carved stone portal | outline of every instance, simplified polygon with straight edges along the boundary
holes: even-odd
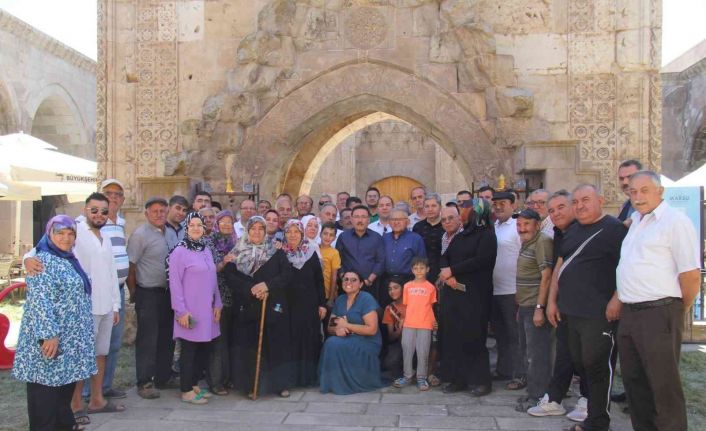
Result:
[[[616,167],[622,159],[637,158],[658,170],[661,158],[661,118],[659,66],[661,9],[660,0],[617,2],[610,0],[510,0],[499,3],[491,0],[339,1],[284,0],[138,1],[100,0],[99,5],[99,45],[97,146],[102,175],[120,177],[131,190],[139,188],[136,178],[187,174],[193,182],[205,181],[214,189],[224,190],[228,174],[236,188],[250,181],[260,182],[262,195],[270,197],[282,191],[299,193],[308,168],[328,139],[354,121],[376,112],[394,115],[426,133],[447,152],[468,183],[504,175],[511,182],[525,175],[540,176],[548,189],[561,188],[580,179],[595,178],[613,205],[622,199],[616,183]],[[226,173],[225,160],[234,161]]]

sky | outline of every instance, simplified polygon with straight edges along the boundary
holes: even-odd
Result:
[[[91,58],[96,59],[96,37],[97,33],[96,12],[96,0],[0,0],[0,7],[31,25]],[[663,0],[662,64],[665,65],[706,38],[706,26],[703,21],[706,16],[706,0]]]

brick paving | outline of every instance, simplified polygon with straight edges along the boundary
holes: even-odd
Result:
[[[389,387],[376,392],[341,396],[319,393],[317,389],[293,390],[290,398],[284,399],[273,396],[266,396],[254,402],[240,395],[233,394],[223,397],[214,396],[207,405],[191,405],[180,402],[178,390],[162,390],[162,397],[155,400],[144,400],[137,396],[135,389],[130,390],[127,399],[121,401],[128,407],[125,413],[92,415],[89,430],[135,431],[139,430],[170,431],[192,430],[207,431],[232,430],[260,431],[275,430],[340,431],[425,430],[452,429],[526,431],[559,431],[572,424],[566,417],[534,418],[514,410],[515,401],[523,391],[506,391],[501,384],[496,384],[493,394],[477,399],[465,393],[447,395],[435,388],[428,392],[419,392],[413,387],[398,389]],[[629,417],[622,413],[622,404],[613,404],[612,431],[631,431]],[[564,400],[564,406],[570,411],[576,401],[576,396]]]

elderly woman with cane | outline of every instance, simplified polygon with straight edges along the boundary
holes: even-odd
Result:
[[[48,221],[45,234],[37,245],[37,257],[45,267],[43,272],[27,277],[27,297],[12,374],[16,379],[27,382],[27,398],[30,430],[81,429],[76,423],[70,404],[76,382],[86,379],[97,372],[94,349],[91,301],[91,283],[72,251],[76,237],[76,224],[69,216],[59,215]]]
[[[266,239],[266,220],[259,216],[253,216],[247,221],[247,235],[242,236],[231,253],[233,257],[226,265],[224,271],[227,285],[233,291],[233,342],[231,352],[232,369],[231,378],[235,389],[257,396],[254,389],[261,393],[276,393],[283,397],[289,397],[290,378],[290,349],[289,306],[287,300],[286,289],[291,276],[291,266],[284,252],[276,248],[274,242]],[[260,379],[256,388],[254,385],[258,374]],[[262,360],[257,361],[259,352]]]

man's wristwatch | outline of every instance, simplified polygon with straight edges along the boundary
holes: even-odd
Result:
[[[544,305],[538,304],[537,304],[535,308],[538,310],[542,310],[546,308]]]

